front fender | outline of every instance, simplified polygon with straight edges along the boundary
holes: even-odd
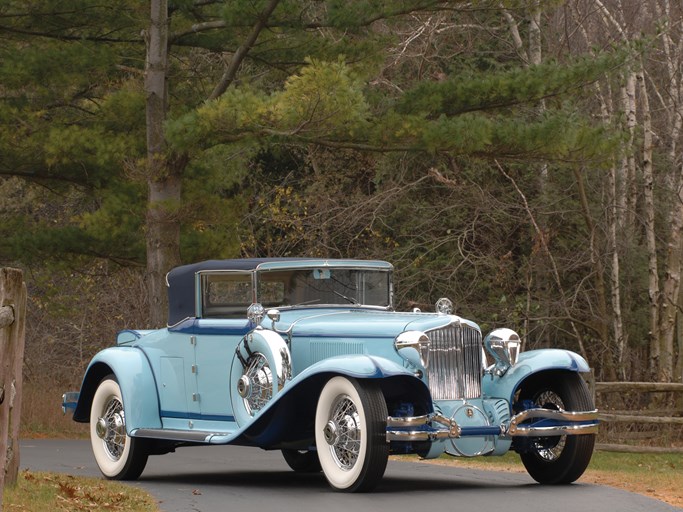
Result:
[[[331,357],[315,363],[302,372],[286,386],[283,392],[293,391],[300,394],[303,389],[308,400],[313,404],[317,404],[317,400],[324,384],[331,378],[339,375],[360,380],[371,379],[378,383],[388,405],[404,402],[413,404],[416,409],[426,414],[433,412],[433,404],[430,392],[426,383],[415,375],[412,371],[395,362],[385,358],[365,355],[347,355]]]
[[[580,355],[570,351],[557,349],[541,349],[521,353],[518,362],[513,366],[500,378],[490,373],[485,374],[482,383],[482,390],[485,396],[495,398],[503,398],[513,403],[514,394],[524,380],[531,375],[544,371],[559,370],[580,373],[589,372],[590,368],[586,361]]]
[[[366,355],[347,355],[331,357],[320,361],[312,365],[298,375],[296,380],[308,378],[311,375],[323,373],[332,373],[360,379],[377,379],[397,376],[402,375],[414,377],[414,373],[399,364],[386,358]]]
[[[394,362],[384,358],[365,355],[346,355],[332,357],[315,363],[289,381],[265,407],[249,422],[243,425],[236,437],[242,437],[250,443],[260,446],[271,446],[277,443],[298,440],[308,438],[313,439],[313,418],[320,393],[325,384],[331,377],[340,375],[360,380],[372,379],[378,382],[388,406],[405,402],[416,404],[415,410],[421,415],[433,412],[432,403],[428,387],[409,370]],[[210,442],[219,444],[230,442],[235,438],[214,438]]]
[[[110,374],[114,374],[121,389],[128,434],[135,428],[161,428],[158,393],[155,379],[148,360],[142,350],[134,347],[111,347],[100,352],[94,356],[85,373],[73,419],[79,422],[89,422],[91,405],[96,389],[103,378]]]

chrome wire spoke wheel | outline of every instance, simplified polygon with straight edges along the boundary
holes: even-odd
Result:
[[[326,427],[326,438],[330,444],[329,448],[333,456],[341,469],[347,471],[354,467],[358,459],[360,452],[362,435],[361,422],[356,406],[349,396],[345,395],[340,397],[333,406],[331,414],[331,418]]]
[[[567,435],[544,438],[539,438],[533,443],[537,454],[542,459],[549,462],[557,460],[560,456],[565,446]],[[535,402],[538,407],[555,410],[565,410],[565,406],[560,396],[553,391],[546,390],[537,397]]]
[[[125,418],[123,409],[123,405],[117,397],[112,396],[107,404],[103,416],[98,420],[97,429],[97,433],[101,438],[105,449],[107,453],[113,461],[118,461],[121,457],[124,451],[126,443],[126,439]]]
[[[271,368],[265,355],[257,352],[251,355],[243,374],[238,382],[238,391],[244,402],[244,405],[248,413],[253,416],[265,406],[273,398],[273,377]]]

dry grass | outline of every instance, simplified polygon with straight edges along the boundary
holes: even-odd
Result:
[[[21,471],[16,487],[5,488],[3,507],[5,511],[43,512],[48,510],[70,512],[99,510],[137,512],[154,512],[159,510],[156,501],[150,495],[138,488],[100,479],[77,477],[66,475],[37,472]]]
[[[88,428],[86,424],[73,422],[71,412],[64,415],[61,410],[62,394],[66,391],[77,389],[78,386],[67,389],[52,385],[28,382],[24,383],[22,396],[21,427],[20,437],[25,438],[80,438],[88,436]]]

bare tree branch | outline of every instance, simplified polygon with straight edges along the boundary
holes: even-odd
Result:
[[[238,70],[241,64],[256,41],[259,35],[266,25],[267,20],[279,3],[280,0],[270,0],[264,9],[260,14],[250,33],[242,44],[233,55],[228,67],[218,83],[210,95],[208,99],[213,100],[221,96],[227,89],[234,80]]]

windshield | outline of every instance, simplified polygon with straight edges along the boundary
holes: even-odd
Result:
[[[266,307],[306,305],[364,305],[386,307],[391,306],[391,272],[383,270],[329,268],[262,271],[257,273],[257,300]]]

